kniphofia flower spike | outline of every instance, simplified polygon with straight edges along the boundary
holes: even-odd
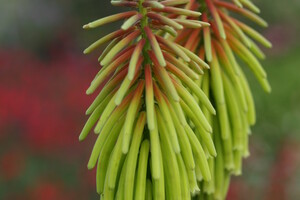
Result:
[[[95,134],[99,134],[96,141],[87,167],[92,170],[97,164],[97,192],[105,199],[143,199],[151,196],[155,199],[189,199],[200,191],[197,181],[203,180],[210,181],[212,176],[208,159],[217,155],[217,150],[213,142],[211,124],[205,116],[209,114],[214,115],[215,110],[206,95],[197,84],[205,69],[210,68],[204,61],[191,51],[171,40],[166,39],[167,34],[176,36],[178,31],[184,28],[199,28],[209,26],[209,24],[198,20],[192,20],[188,18],[198,18],[202,13],[182,8],[190,1],[184,0],[166,0],[162,1],[146,0],[135,0],[131,1],[111,1],[112,5],[129,7],[130,11],[125,12],[106,17],[84,25],[85,29],[95,28],[119,20],[125,21],[120,29],[101,38],[86,49],[83,53],[88,53],[96,49],[105,43],[109,43],[98,59],[102,67],[87,90],[87,94],[100,92],[86,112],[90,116],[80,135],[79,139],[83,141],[94,126]],[[100,90],[100,85],[105,85]]]

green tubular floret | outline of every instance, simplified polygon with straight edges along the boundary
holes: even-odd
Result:
[[[156,200],[164,200],[165,198],[165,183],[164,170],[164,166],[162,158],[161,148],[159,148],[159,168],[160,172],[159,173],[160,175],[158,179],[154,179],[154,178],[152,174],[153,190],[153,199]],[[153,170],[151,167],[151,171],[153,175]],[[151,158],[150,161],[152,161],[153,162]]]
[[[116,199],[118,199],[123,200],[124,198],[124,194],[125,184],[126,186],[125,181],[126,172],[127,164],[127,157],[126,157],[123,165],[122,168],[119,180],[118,187],[116,194]]]
[[[184,128],[180,123],[172,106],[169,106],[170,113],[174,122],[174,123],[177,133],[180,146],[181,152],[180,152],[184,161],[185,167],[186,165],[187,170],[194,170],[195,168],[195,163],[191,146],[189,139],[186,134]]]
[[[103,192],[106,174],[110,156],[114,147],[115,144],[119,136],[119,135],[124,123],[125,117],[123,116],[118,122],[116,126],[112,129],[108,138],[105,142],[101,151],[100,155],[98,159],[97,170],[96,178],[97,188],[97,192],[100,194],[104,193]]]
[[[161,144],[162,152],[162,159],[165,167],[164,168],[165,177],[166,195],[168,199],[176,199],[181,196],[181,190],[180,177],[178,165],[175,152],[174,151],[169,137],[167,137],[168,133],[166,132],[168,131],[165,125],[163,120],[162,115],[158,109],[157,107],[156,109],[156,113],[158,120],[159,133],[160,135],[162,146]]]
[[[89,107],[86,112],[87,115],[92,113],[98,105],[104,101],[106,101],[109,95],[109,101],[112,97],[110,96],[112,92],[110,91],[114,91],[117,88],[121,81],[125,76],[127,72],[127,68],[123,68],[125,69],[120,70],[120,72],[116,75],[111,78],[108,82],[102,89],[101,91],[90,106]]]
[[[116,92],[112,98],[111,98],[109,102],[106,106],[99,119],[96,126],[95,127],[94,131],[96,132],[94,133],[100,133],[100,132],[103,128],[103,127],[106,123],[109,118],[116,107],[115,103],[114,102],[115,99],[117,95],[117,94]]]
[[[123,139],[123,134],[119,134],[116,144],[113,149],[108,163],[108,167],[107,172],[105,178],[104,191],[103,195],[104,199],[106,199],[110,200],[114,199],[116,186],[117,178],[118,177],[121,170],[121,167],[123,164],[125,157],[122,153],[121,148],[121,143]]]
[[[157,85],[154,85],[154,92],[158,102],[159,107],[162,112],[163,119],[166,124],[166,126],[168,130],[167,134],[168,134],[172,144],[173,148],[176,153],[179,153],[180,151],[180,145],[179,145],[177,133],[169,110],[168,107],[167,103],[165,99],[162,95],[162,94]]]
[[[250,38],[251,46],[250,48],[249,48],[252,53],[258,58],[262,60],[266,58],[266,56],[263,52],[259,46],[258,48],[258,44],[257,46]]]
[[[209,181],[210,181],[211,177],[211,176],[206,156],[201,145],[196,136],[190,127],[188,125],[185,127],[185,131],[188,137],[195,156],[196,163],[199,164],[202,176],[203,176],[204,180]]]
[[[132,95],[128,95],[126,99],[112,114],[109,118],[98,136],[92,151],[89,162],[88,163],[88,168],[91,169],[95,166],[97,159],[106,140],[110,132],[110,131],[115,124],[118,119],[122,116],[126,109],[129,105],[128,105]]]
[[[162,67],[157,65],[154,62],[154,71],[157,77],[159,77],[161,81],[161,83],[164,87],[166,91],[166,93],[172,97],[174,101],[178,102],[179,100],[180,99],[175,87],[174,88],[174,84],[172,84],[172,81],[168,73],[165,68]],[[153,59],[151,60],[155,62],[153,58],[150,59]],[[151,53],[150,56],[151,57]]]
[[[198,98],[206,107],[212,114],[215,114],[216,112],[209,100],[202,90],[196,84],[193,80],[192,80],[183,72],[170,63],[167,63],[167,69],[177,76],[180,80],[184,83],[196,94]]]
[[[131,101],[128,109],[127,112],[125,121],[124,126],[123,134],[124,134],[122,146],[122,151],[125,155],[127,153],[130,145],[130,141],[132,136],[132,131],[134,123],[134,121],[136,117],[140,103],[142,98],[141,97],[142,93],[144,90],[144,81],[140,81],[137,87],[134,95]]]
[[[238,97],[241,101],[243,106],[243,110],[246,111],[248,110],[248,106],[247,106],[245,94],[240,82],[240,73],[241,73],[237,65],[236,67],[239,72],[238,74],[235,73],[233,68],[229,60],[226,56],[226,54],[222,46],[216,41],[214,41],[214,45],[216,49],[217,53],[217,54],[220,58],[220,63],[221,63],[224,70],[230,79],[233,83],[237,91]]]
[[[199,106],[193,97],[183,86],[178,83],[173,79],[173,83],[174,83],[177,90],[179,94],[182,99],[189,107],[195,114],[199,119],[199,121],[206,131],[207,130],[208,132],[212,132],[212,128],[208,122]]]
[[[183,109],[187,115],[192,121],[196,127],[204,143],[207,147],[211,156],[216,156],[216,152],[213,141],[209,132],[208,132],[204,129],[203,128],[200,123],[198,119],[188,106],[182,101],[180,101],[181,105]],[[185,126],[189,126],[188,124]]]
[[[205,53],[207,61],[210,62],[212,61],[212,56],[211,43],[211,39],[210,28],[208,27],[204,27],[203,29],[204,45],[205,50],[206,54]]]
[[[161,152],[160,141],[158,132],[157,123],[157,119],[154,112],[155,126],[156,127],[152,130],[150,130],[150,142],[151,156],[152,178],[155,180],[162,178],[161,170],[161,162],[160,164]]]
[[[210,91],[209,74],[207,71],[202,77],[202,79],[197,83],[207,97],[208,98],[210,98]],[[201,107],[206,118],[211,125],[212,123],[211,124],[212,119],[212,116],[208,109],[203,105],[201,103],[200,106]]]
[[[88,134],[96,123],[100,116],[103,112],[103,111],[107,105],[110,99],[113,97],[114,93],[115,92],[111,92],[95,109],[87,121],[85,125],[80,134],[79,139],[80,141],[84,140],[87,136]]]
[[[180,154],[176,154],[178,165],[180,177],[181,183],[181,199],[187,199],[187,200],[191,198],[190,191],[190,187],[187,172],[187,170],[182,157]]]
[[[252,125],[254,125],[256,121],[256,114],[254,102],[252,94],[246,78],[244,74],[242,72],[241,74],[241,80],[242,86],[245,92],[246,99],[248,106],[248,116],[247,114],[249,124]]]
[[[99,19],[89,23],[83,26],[83,28],[87,29],[91,28],[95,28],[106,24],[109,23],[117,21],[122,19],[127,18],[137,13],[136,11],[127,11],[129,12],[125,12],[117,14],[116,14]]]
[[[197,178],[195,170],[187,170],[186,172],[188,177],[189,191],[190,189],[191,196],[193,196],[197,194],[200,190],[197,183]]]
[[[232,127],[234,149],[241,149],[243,145],[242,144],[242,136],[243,130],[241,116],[242,113],[241,113],[236,95],[233,87],[232,84],[226,76],[227,75],[223,74],[224,86],[226,102],[228,109],[230,119]]]
[[[212,90],[216,104],[217,112],[217,116],[219,119],[220,127],[223,140],[224,139],[228,138],[230,133],[229,132],[229,124],[227,112],[227,109],[225,101],[224,90],[220,66],[218,61],[216,55],[215,51],[213,49],[213,60],[211,63],[212,68],[211,68],[210,72],[211,76],[211,80]]]
[[[146,92],[145,93],[146,103],[147,121],[147,125],[149,130],[151,131],[155,129],[155,128],[158,129],[155,127],[154,104],[154,99],[153,84],[152,73],[150,65],[146,65],[145,68],[145,88]]]
[[[135,186],[135,192],[134,199],[137,199],[144,200],[146,196],[146,186],[147,176],[146,178],[147,172],[147,168],[149,151],[150,145],[148,140],[147,139],[142,142],[139,155],[139,160],[137,170],[137,176]]]
[[[214,171],[215,167],[215,158],[208,158],[209,169],[210,169],[212,180],[208,182],[204,182],[203,185],[203,191],[208,194],[213,194],[215,190],[215,169]]]
[[[144,199],[148,200],[152,200],[153,198],[153,188],[151,180],[147,179],[146,182],[146,198]]]
[[[138,150],[139,150],[143,135],[143,132],[146,120],[146,114],[145,112],[141,112],[136,123],[135,130],[134,128],[133,136],[129,151],[127,157],[128,161],[127,162],[126,174],[125,178],[126,188],[124,191],[124,199],[133,199],[134,193],[134,187],[135,175],[137,165],[138,155]]]
[[[215,119],[214,128],[215,132],[214,137],[214,141],[216,146],[217,156],[215,160],[215,188],[214,197],[217,199],[222,199],[222,192],[224,177],[224,157],[222,147],[221,134],[220,134],[216,118]]]
[[[105,48],[101,54],[98,58],[98,62],[101,62],[103,59],[108,53],[111,49],[113,47],[123,38],[118,37],[118,38],[113,39]]]
[[[249,0],[240,0],[243,5],[248,8],[252,11],[256,13],[260,13],[260,9],[254,4]]]

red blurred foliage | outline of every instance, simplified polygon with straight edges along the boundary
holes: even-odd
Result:
[[[15,51],[17,52],[0,52],[0,78],[1,82],[0,87],[0,100],[1,110],[0,114],[1,122],[0,126],[2,131],[5,127],[10,125],[22,131],[21,136],[32,147],[40,149],[59,147],[78,144],[77,139],[82,123],[84,110],[90,102],[90,98],[86,97],[84,93],[97,67],[91,67],[94,65],[85,58],[72,56],[64,56],[63,59],[56,59],[45,63],[23,52]]]
[[[86,164],[91,146],[91,142],[79,143],[78,136],[86,119],[84,115],[85,109],[91,102],[93,97],[86,97],[85,91],[93,77],[99,69],[95,60],[85,56],[77,56],[73,53],[50,51],[51,53],[49,61],[42,60],[22,50],[0,51],[0,156],[0,199],[81,199],[90,196],[87,192],[95,193],[95,173],[87,171]],[[71,164],[72,175],[77,179],[79,183],[68,183],[70,178],[63,177],[64,173]],[[67,183],[74,191],[75,197],[68,194]],[[32,180],[25,175],[33,171]],[[6,192],[5,185],[11,189]],[[44,169],[44,165],[49,165],[48,169]]]

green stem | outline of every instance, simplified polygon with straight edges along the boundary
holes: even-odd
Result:
[[[140,0],[139,3],[139,11],[142,15],[143,16],[140,23],[141,26],[142,38],[144,38],[146,42],[143,49],[143,54],[144,58],[143,65],[144,67],[146,64],[150,64],[151,62],[150,58],[147,52],[150,48],[150,43],[148,39],[144,30],[145,27],[149,25],[148,24],[147,10],[148,9],[144,8],[142,4],[143,4],[144,0]]]

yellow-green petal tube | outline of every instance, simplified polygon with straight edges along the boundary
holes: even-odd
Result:
[[[113,76],[102,89],[101,91],[90,106],[89,107],[86,112],[86,115],[88,115],[92,113],[98,105],[104,101],[109,94],[110,94],[112,90],[116,90],[118,87],[118,86],[127,74],[128,68],[125,66],[122,70]]]
[[[128,159],[126,158],[122,167],[122,168],[119,180],[117,193],[116,194],[116,199],[124,199],[124,195],[125,185],[126,185],[125,180],[127,165],[128,165],[127,162]]]
[[[136,125],[135,129],[133,133],[133,136],[130,148],[127,157],[127,163],[126,174],[125,178],[126,188],[124,191],[124,199],[133,199],[134,193],[134,188],[135,176],[137,164],[139,150],[143,135],[143,132],[146,120],[146,114],[145,112],[141,112],[136,123]]]
[[[153,1],[146,1],[142,3],[143,7],[147,7],[156,8],[163,9],[165,7],[162,3],[161,5],[161,2]]]
[[[159,160],[160,168],[159,166],[160,172],[160,174],[159,179],[152,179],[153,183],[153,199],[156,200],[164,200],[165,198],[165,189],[164,166],[162,158],[161,148],[159,148]],[[151,159],[150,160],[151,162]],[[153,169],[152,170],[153,172]]]
[[[97,107],[93,112],[91,116],[90,116],[81,132],[79,138],[80,141],[82,141],[86,138],[88,134],[99,118],[103,111],[107,105],[109,101],[113,96],[115,94],[115,90],[114,92],[112,92],[107,96],[106,97]]]
[[[137,170],[137,176],[135,186],[135,194],[134,199],[145,200],[146,195],[146,191],[147,169],[148,162],[149,148],[149,142],[147,139],[142,142],[139,154],[139,158]]]
[[[160,2],[162,4],[166,6],[176,6],[188,3],[190,1],[188,0],[164,0]]]
[[[184,61],[189,62],[190,62],[191,59],[188,57],[186,53],[179,48],[175,43],[167,40],[162,37],[158,36],[156,36],[157,39],[159,43],[161,43],[165,45],[170,48],[173,52],[184,60]]]
[[[177,35],[177,33],[175,29],[169,26],[166,25],[162,26],[161,26],[158,28],[168,33],[174,37],[178,36]]]
[[[214,122],[215,122],[214,127],[215,132],[214,135],[214,142],[216,146],[217,154],[217,156],[215,160],[215,182],[214,180],[215,186],[215,190],[214,194],[213,194],[216,199],[221,199],[223,194],[222,192],[224,177],[224,160],[222,146],[221,139],[221,135],[220,135],[217,123],[217,119],[215,117]]]
[[[222,66],[225,72],[228,76],[228,78],[232,81],[234,86],[237,91],[238,95],[238,97],[242,103],[243,109],[243,111],[247,111],[248,109],[248,107],[246,101],[245,94],[240,82],[240,75],[236,75],[235,70],[232,66],[223,48],[218,42],[214,40],[214,46],[215,48]],[[240,72],[240,70],[237,65],[236,68],[239,72],[238,74],[242,73]]]
[[[172,19],[169,18],[165,16],[157,14],[157,13],[152,12],[148,12],[147,15],[148,17],[152,19],[157,20],[163,24],[170,26],[176,29],[176,30],[183,29],[183,26],[178,23]]]
[[[107,65],[112,62],[115,56],[124,48],[131,42],[137,38],[140,34],[140,32],[139,30],[135,30],[124,38],[113,47],[106,56],[102,59],[101,64],[103,66]]]
[[[195,54],[189,50],[177,44],[177,46],[189,56],[191,60],[192,60],[202,67],[205,68],[209,69],[210,68],[208,64],[206,63]]]
[[[95,165],[99,155],[108,136],[110,132],[110,131],[115,124],[116,122],[125,111],[129,105],[129,101],[131,100],[132,96],[132,94],[129,94],[124,100],[121,105],[117,107],[117,108],[112,114],[109,118],[107,123],[106,123],[98,136],[92,151],[89,162],[88,163],[88,169],[92,169]]]
[[[206,4],[210,11],[214,19],[217,26],[217,29],[221,37],[221,38],[226,39],[226,34],[224,28],[223,23],[216,8],[214,4],[216,3],[210,0],[205,0]]]
[[[212,132],[212,129],[210,125],[204,115],[199,106],[193,97],[183,86],[178,83],[173,79],[173,82],[179,94],[182,99],[191,109],[196,115],[199,119],[200,122],[206,131],[207,130],[208,132]]]
[[[173,65],[171,63],[167,62],[167,69],[171,71],[173,73],[184,83],[196,94],[199,99],[206,107],[212,114],[215,114],[216,112],[209,100],[202,90],[197,86],[195,82],[190,79],[185,73],[181,71]]]
[[[179,144],[177,135],[173,120],[169,111],[167,102],[166,101],[163,97],[163,95],[156,84],[154,84],[154,91],[155,97],[158,102],[159,107],[162,113],[163,118],[166,124],[168,130],[168,134],[172,144],[174,152],[179,153],[180,151],[180,146]],[[158,120],[159,122],[159,119]]]
[[[153,85],[152,74],[151,70],[150,65],[146,65],[145,68],[145,75],[146,97],[146,102],[147,120],[147,124],[150,131],[154,130],[155,128],[154,108],[154,102]]]
[[[254,125],[256,121],[256,113],[255,108],[254,101],[249,85],[245,76],[242,72],[241,75],[241,83],[244,90],[245,92],[246,100],[249,110],[248,108],[247,118],[248,116],[248,121],[250,125]]]
[[[195,80],[199,79],[199,75],[196,73],[191,69],[184,63],[177,59],[173,56],[166,52],[164,52],[163,55],[164,55],[166,60],[173,64],[178,68],[184,72],[185,74],[194,80]]]
[[[124,97],[130,88],[136,80],[138,77],[140,73],[138,70],[141,65],[143,61],[143,57],[140,57],[139,61],[138,61],[135,73],[136,73],[134,78],[132,79],[134,80],[129,80],[126,76],[122,83],[117,93],[116,92],[116,97],[114,101],[116,105],[120,105],[122,102]]]
[[[271,42],[269,41],[263,36],[255,30],[254,29],[239,21],[235,19],[233,19],[236,24],[241,27],[242,30],[247,34],[258,42],[262,44],[264,46],[268,48],[271,48],[272,46]]]
[[[115,71],[117,67],[118,67],[124,62],[125,62],[132,53],[133,51],[133,49],[128,49],[130,50],[126,51],[121,55],[114,61],[110,64],[104,68],[104,67],[101,69],[99,73],[92,82],[90,86],[87,90],[86,93],[88,94],[92,94],[105,80],[107,78]]]
[[[239,0],[232,0],[233,3],[239,7],[241,7],[242,9],[243,6]]]
[[[205,130],[200,123],[198,118],[197,117],[192,111],[186,104],[184,101],[180,101],[181,106],[184,111],[188,117],[189,118],[190,118],[193,123],[199,131],[198,131],[199,133],[201,138],[208,149],[210,155],[212,156],[216,156],[216,152],[213,141],[211,137],[210,133]],[[189,126],[188,124],[185,126]]]
[[[212,58],[211,40],[211,37],[210,28],[208,27],[204,27],[203,30],[204,44],[206,60],[209,62],[211,62]],[[208,21],[207,16],[206,14],[203,14],[202,18],[204,21]]]
[[[180,24],[186,28],[193,28],[195,29],[200,28],[203,26],[199,23],[195,22],[191,20],[179,19],[174,19],[174,21],[178,23],[179,24]]]
[[[146,198],[144,199],[149,200],[153,200],[153,192],[152,191],[153,189],[151,180],[147,179],[146,184]]]
[[[158,132],[156,116],[155,115],[155,111],[154,114],[155,125],[153,130],[150,130],[150,140],[151,158],[151,164],[152,172],[151,174],[153,179],[157,181],[157,180],[161,179],[163,175],[161,172],[163,170],[161,166],[160,160],[162,155],[161,154],[160,140]]]
[[[136,14],[138,15],[134,15],[129,18],[125,21],[121,27],[122,30],[127,30],[133,26],[137,23],[139,22],[139,21],[142,17],[142,15],[140,14]]]
[[[130,29],[126,31],[122,30],[118,30],[107,35],[101,38],[92,44],[87,48],[84,50],[84,54],[87,54],[91,52],[97,48],[101,45],[109,41],[113,40],[113,39],[121,36],[129,32],[130,31],[132,30]]]
[[[190,142],[192,148],[195,156],[195,159],[199,161],[195,163],[199,163],[199,167],[201,171],[201,173],[205,181],[210,181],[211,179],[211,175],[207,160],[203,149],[200,143],[192,129],[187,125],[186,127],[185,125],[185,130]]]
[[[228,15],[223,13],[224,12],[219,11],[220,16],[227,22],[238,36],[247,47],[251,47],[251,43],[249,39],[240,28]]]
[[[109,189],[114,191],[117,186],[117,177],[120,171],[125,158],[124,154],[122,154],[122,148],[123,134],[121,133],[118,138],[117,142],[115,143],[114,148],[110,157],[108,168],[108,171],[106,175],[106,181],[108,185]],[[105,193],[104,191],[104,195],[105,197]]]
[[[256,13],[260,13],[260,9],[250,1],[248,0],[240,0],[243,5],[251,10]]]
[[[137,67],[138,67],[140,66],[137,66],[138,62],[139,56],[141,56],[142,50],[144,46],[145,42],[145,39],[141,39],[136,46],[131,56],[131,58],[129,64],[128,75],[127,75],[129,80],[132,80],[134,77],[135,72]]]
[[[161,140],[162,154],[162,158],[164,166],[165,179],[166,191],[166,196],[170,199],[176,199],[181,196],[181,190],[180,177],[177,159],[174,151],[172,147],[172,143],[167,135],[169,135],[168,132],[167,128],[165,125],[164,120],[160,112],[157,107],[156,109],[156,113],[158,121],[159,132]]]
[[[195,163],[191,146],[189,139],[187,136],[183,127],[180,123],[178,118],[177,117],[175,112],[171,105],[167,106],[169,107],[170,113],[174,122],[179,141],[181,152],[180,152],[184,161],[185,167],[186,165],[187,170],[194,170],[195,168]]]
[[[150,43],[153,51],[160,66],[164,67],[166,65],[165,60],[164,58],[161,50],[157,40],[156,41],[155,35],[154,35],[149,27],[145,27],[144,29]]]
[[[89,23],[83,26],[84,29],[95,28],[103,25],[109,23],[113,22],[130,17],[133,15],[137,14],[137,12],[135,11],[127,11],[129,12],[125,12],[109,16],[105,17]]]
[[[215,52],[213,48],[213,59],[211,63],[211,77],[212,91],[216,102],[217,112],[219,120],[222,137],[224,139],[226,139],[230,133],[229,132],[229,123],[227,113],[227,108],[226,108],[224,92],[223,83],[221,74],[221,70],[219,64],[219,63]]]
[[[214,3],[218,6],[225,7],[227,9],[240,14],[251,20],[259,25],[263,27],[267,27],[268,26],[267,22],[257,15],[252,12],[245,9],[234,6],[234,5],[227,2],[221,1],[217,1]]]
[[[127,112],[124,126],[123,133],[124,134],[122,146],[122,152],[125,154],[127,154],[129,148],[132,135],[132,131],[137,112],[138,112],[139,105],[141,101],[142,97],[142,94],[144,90],[144,81],[141,80],[138,85],[134,93],[134,95],[131,101],[128,109]]]
[[[109,136],[105,142],[101,151],[100,155],[98,159],[97,170],[96,178],[97,188],[97,192],[100,194],[102,194],[104,190],[105,179],[109,162],[109,159],[113,149],[119,136],[124,123],[125,117],[122,117],[116,124],[111,131]]]
[[[199,12],[194,11],[187,9],[180,8],[174,7],[165,7],[161,9],[160,8],[156,8],[152,10],[160,12],[170,13],[178,15],[183,15],[191,17],[198,17],[202,14]]]
[[[187,172],[186,165],[185,167],[184,162],[182,156],[179,154],[176,155],[177,159],[178,165],[181,183],[181,199],[191,199],[190,190],[189,182]]]
[[[119,37],[114,39],[113,39],[105,48],[102,52],[98,59],[98,62],[101,62],[102,60],[107,54],[111,49],[113,47],[123,38]]]
[[[149,53],[151,59],[154,63],[154,71],[157,77],[158,76],[159,76],[162,82],[162,83],[166,89],[166,92],[172,97],[175,102],[178,102],[179,100],[179,96],[172,82],[171,78],[170,78],[168,73],[165,68],[162,67],[156,64],[155,57],[154,59],[153,54]]]

